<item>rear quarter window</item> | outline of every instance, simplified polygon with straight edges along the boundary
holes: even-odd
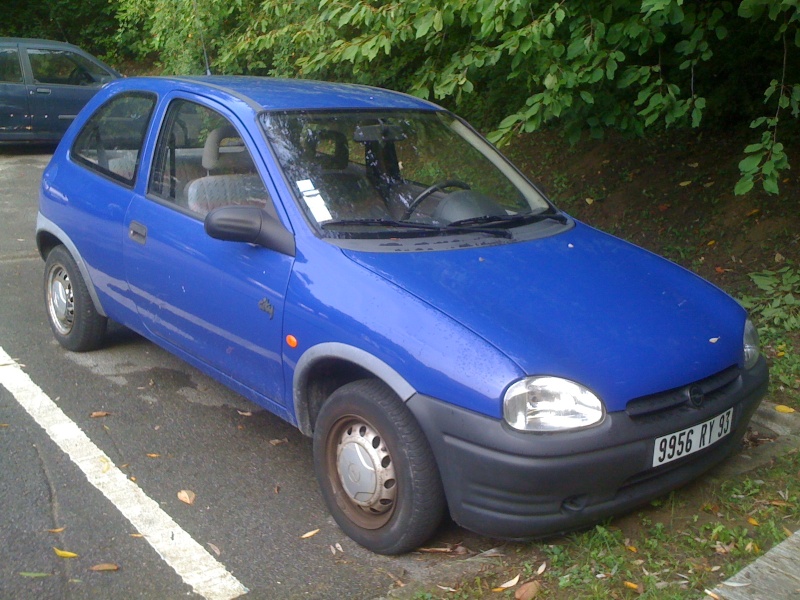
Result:
[[[130,93],[114,97],[96,111],[83,127],[78,135],[72,148],[72,156],[75,161],[86,168],[111,178],[132,188],[138,170],[143,142],[156,100],[155,95],[140,93]]]

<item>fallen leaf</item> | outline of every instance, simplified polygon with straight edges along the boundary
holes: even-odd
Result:
[[[787,414],[794,413],[795,409],[785,405],[775,405],[775,410],[780,413]]]
[[[274,493],[277,494],[279,493],[281,488],[280,485],[276,485],[274,488]]]
[[[624,581],[624,586],[629,589],[635,590],[640,594],[644,593],[643,585],[628,581]]]
[[[319,533],[320,529],[316,529],[311,531],[307,532],[301,536],[300,535],[301,539],[307,539]]]
[[[142,538],[144,537],[143,534],[137,533],[136,533],[129,534],[130,537],[135,538]]]
[[[636,547],[631,545],[629,545],[625,547],[627,550],[633,553],[637,553],[638,551]]]
[[[182,490],[178,492],[177,496],[179,500],[189,505],[193,504],[196,498],[196,494],[190,490]]]
[[[90,571],[100,572],[104,572],[115,571],[119,570],[119,566],[115,564],[111,563],[100,563],[89,568]]]
[[[749,217],[755,216],[756,215],[760,213],[762,211],[758,208],[755,208],[748,212],[746,216]]]
[[[709,590],[705,589],[704,592],[709,596],[715,600],[722,600],[720,596],[713,592]]]
[[[161,455],[157,453],[147,453],[146,456],[153,459],[158,458],[160,458]]]
[[[719,274],[724,274],[726,271],[726,269],[722,267],[717,266],[716,268],[715,266],[715,271]]]
[[[288,438],[284,438],[280,439],[272,439],[268,442],[273,446],[277,446],[279,445],[288,443]]]
[[[671,206],[671,205],[667,203],[663,203],[658,206],[658,210],[661,212],[666,212]]]
[[[774,261],[777,263],[783,262],[785,259],[785,258],[782,254],[778,253],[777,252],[774,258]]]
[[[758,521],[753,517],[752,516],[747,518],[748,523],[752,525],[753,526],[757,527],[760,525]]]
[[[0,428],[4,428],[9,427],[9,424],[5,423],[0,423]]]
[[[498,587],[502,589],[507,589],[511,587],[514,587],[518,583],[520,579],[519,573],[516,577],[508,581],[507,581],[499,586]]]
[[[221,555],[221,552],[219,548],[214,544],[210,542],[206,543],[216,555],[219,556]]]
[[[717,243],[716,240],[709,240],[711,241],[707,242],[707,246],[712,247],[710,246],[714,246]]]
[[[107,411],[95,411],[90,414],[91,419],[92,418],[101,418],[106,417],[111,415],[111,413]]]
[[[730,587],[745,587],[751,585],[751,583],[749,582],[738,582],[726,581],[721,584]]]
[[[538,569],[536,574],[538,575],[542,575],[546,569],[547,567],[546,563],[544,562],[543,562]]]
[[[679,182],[679,186],[684,187],[688,186],[692,184],[692,182],[691,180],[687,180],[680,183]]]
[[[59,527],[61,528],[52,529],[48,529],[47,532],[55,534],[61,533],[61,532],[65,531],[66,528],[64,527]]]
[[[710,343],[715,344],[719,341],[720,338],[718,337],[713,337],[715,338],[710,338],[709,341]]]
[[[61,550],[57,548],[53,547],[53,549],[55,553],[58,557],[67,559],[70,558],[77,558],[78,556],[79,555],[73,552]]]
[[[585,202],[589,205],[591,205],[594,203],[594,199],[590,197],[586,197],[588,198],[585,198]]]
[[[36,572],[20,572],[19,575],[23,577],[32,578],[40,578],[52,576],[52,574],[50,573]]]
[[[688,166],[692,168],[697,168],[699,165],[699,163],[695,162],[691,163],[688,163]]]
[[[793,534],[793,532],[784,526],[783,529],[784,534],[788,537],[791,537]]]
[[[343,552],[343,549],[340,543],[337,542],[335,545],[335,547],[339,552]]]
[[[249,417],[253,415],[252,411],[245,411],[237,410],[238,414],[242,416]]]
[[[451,592],[456,592],[456,589],[455,589],[451,587],[444,586],[437,584],[437,587],[442,590],[444,591]]]
[[[533,580],[535,581],[529,581],[525,583],[517,589],[514,596],[515,600],[531,600],[537,596],[541,589],[541,582]]]

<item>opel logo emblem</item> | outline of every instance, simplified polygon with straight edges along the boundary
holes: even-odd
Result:
[[[691,386],[688,391],[689,399],[690,403],[696,408],[699,408],[702,404],[704,400],[704,393],[702,389],[698,386]]]

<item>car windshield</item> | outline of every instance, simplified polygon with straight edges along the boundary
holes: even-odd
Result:
[[[489,144],[461,121],[446,111],[358,111],[283,113],[261,113],[261,122],[289,183],[309,217],[323,231],[333,235],[352,237],[373,237],[386,230],[405,236],[450,233],[472,227],[478,232],[493,228],[506,228],[528,223],[537,215],[552,213],[551,207],[537,190]]]

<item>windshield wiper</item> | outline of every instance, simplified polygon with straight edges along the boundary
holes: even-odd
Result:
[[[463,233],[484,233],[500,237],[510,238],[513,237],[510,232],[504,229],[473,227],[475,226],[462,226],[458,223],[454,224],[440,225],[408,221],[402,221],[380,218],[361,218],[359,219],[342,219],[323,222],[321,225],[325,230],[330,227],[347,226],[381,226],[389,228],[410,229],[422,231],[429,231],[436,234]]]
[[[451,223],[448,225],[459,227],[477,225],[516,225],[527,224],[549,219],[557,221],[563,224],[567,224],[567,216],[559,212],[547,211],[536,213],[522,213],[499,215],[488,215],[458,220]]]

